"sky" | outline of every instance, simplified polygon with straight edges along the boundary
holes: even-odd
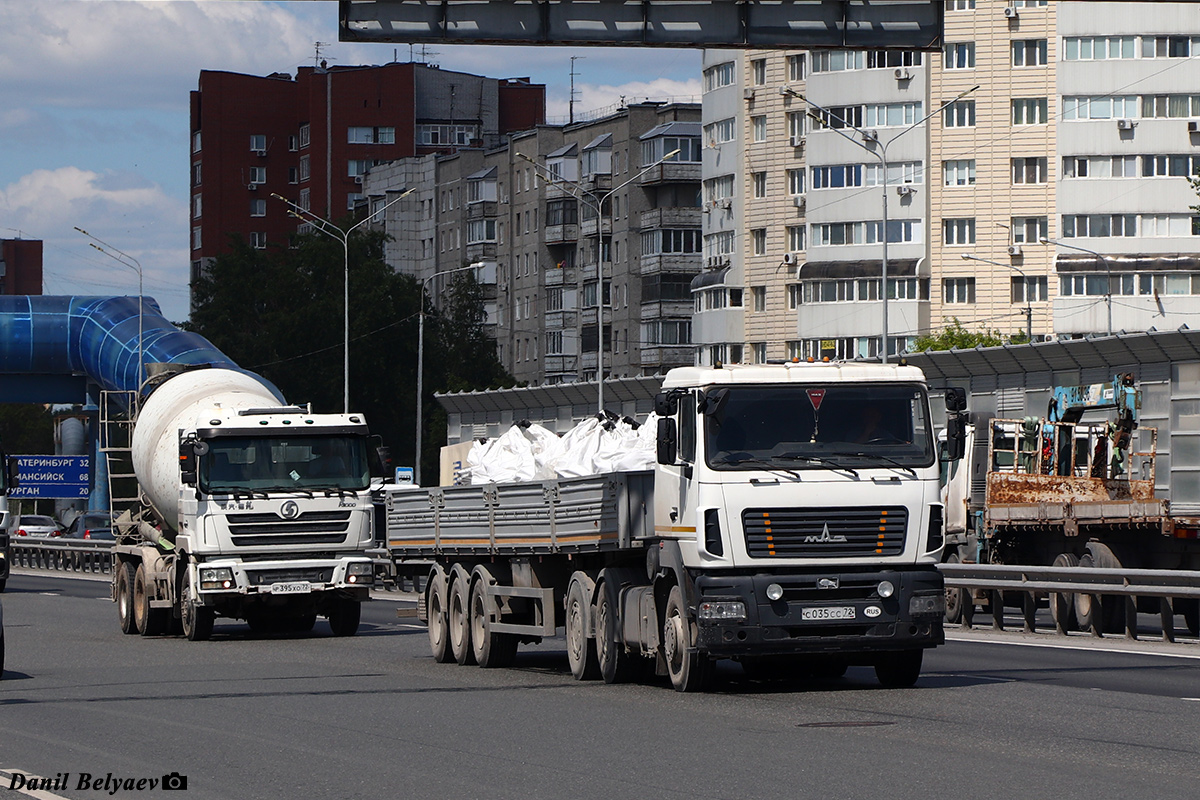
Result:
[[[265,0],[11,0],[0,4],[0,172],[0,238],[31,238],[44,240],[44,293],[56,295],[137,295],[138,271],[93,249],[76,227],[141,264],[145,295],[156,299],[169,320],[184,321],[188,312],[189,92],[195,89],[202,68],[265,75],[314,63],[315,42],[322,42],[321,57],[333,65],[379,64],[411,58],[408,45],[338,43],[338,2],[327,0],[272,2]],[[571,55],[576,55],[576,114],[626,100],[670,97],[700,99],[700,53],[690,49],[437,46],[411,56],[450,69],[498,78],[527,76],[547,86],[547,117],[565,119],[568,112]]]

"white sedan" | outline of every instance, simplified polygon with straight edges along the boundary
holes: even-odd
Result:
[[[61,536],[63,531],[60,525],[51,517],[43,515],[21,515],[18,519],[14,530],[15,536],[27,536],[44,538]]]

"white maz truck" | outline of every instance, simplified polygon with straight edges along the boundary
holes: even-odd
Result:
[[[418,606],[436,660],[495,666],[511,664],[518,645],[565,632],[570,666],[577,679],[600,677],[611,683],[648,671],[667,676],[679,692],[701,689],[716,659],[737,659],[749,673],[840,676],[848,665],[871,665],[885,687],[909,686],[919,678],[924,650],[943,643],[944,584],[936,566],[944,543],[938,455],[924,376],[916,367],[858,363],[794,363],[778,365],[679,368],[669,372],[658,395],[657,466],[653,470],[547,481],[387,491],[387,541],[398,574],[421,572],[428,581]],[[962,420],[951,414],[946,458],[961,457]],[[961,392],[946,397],[953,413],[962,409]]]
[[[318,615],[326,616],[335,635],[354,635],[359,625],[360,603],[368,598],[374,566],[365,554],[373,539],[366,422],[360,414],[313,414],[309,409],[285,405],[257,377],[233,369],[203,368],[166,373],[138,410],[127,450],[111,435],[106,447],[110,479],[118,486],[125,456],[131,461],[138,498],[117,517],[112,591],[123,632],[153,635],[180,629],[189,640],[205,640],[212,634],[215,616],[245,619],[254,630],[311,630]]]

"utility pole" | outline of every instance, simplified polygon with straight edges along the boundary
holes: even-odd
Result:
[[[575,79],[577,74],[575,66],[575,62],[586,57],[578,56],[570,56],[570,74],[569,113],[569,123],[574,123],[574,110],[576,98]]]

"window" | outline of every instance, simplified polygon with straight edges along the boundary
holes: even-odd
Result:
[[[948,70],[975,68],[975,42],[951,43],[944,43],[944,67]]]
[[[545,331],[545,353],[548,355],[559,355],[563,353],[563,331],[558,330],[554,331]]]
[[[1044,184],[1047,180],[1048,159],[1044,157],[1019,157],[1011,159],[1012,175],[1012,184]]]
[[[299,182],[298,171],[297,167],[288,167],[288,184],[296,184]]]
[[[735,63],[731,61],[710,67],[704,71],[704,91],[708,92],[723,87],[733,85],[735,78]]]
[[[846,107],[833,107],[817,111],[815,115],[819,126],[837,129],[852,127],[862,128],[864,106],[848,106]]]
[[[1175,118],[1200,117],[1200,95],[1189,95],[1173,94],[1171,95],[1142,96],[1142,103],[1141,116],[1147,118]]]
[[[973,10],[976,8],[976,0],[946,0],[945,5],[945,10],[949,12]]]
[[[1048,218],[1044,216],[1038,217],[1013,217],[1011,221],[1011,227],[1012,243],[1016,244],[1029,243],[1039,243],[1041,238],[1048,238]]]
[[[830,188],[841,188],[863,186],[863,165],[859,164],[851,165],[836,165],[816,167],[812,167],[812,188],[816,190]]]
[[[766,295],[767,290],[765,286],[756,286],[750,288],[752,304],[752,310],[755,312],[761,312],[765,311]]]
[[[975,278],[948,278],[943,280],[943,302],[947,304],[975,303]]]
[[[724,175],[704,181],[704,200],[708,203],[713,203],[719,200],[732,197],[734,193],[734,175]]]
[[[249,168],[249,178],[251,184],[266,184],[266,167],[252,167]]]
[[[202,167],[201,163],[197,162],[192,164],[192,186],[199,186],[201,183]]]
[[[390,126],[386,127],[352,126],[348,128],[348,144],[395,144],[395,128]]]
[[[866,127],[895,127],[912,125],[923,117],[921,102],[911,102],[909,103],[895,103],[865,106],[865,123]]]
[[[767,172],[754,172],[752,175],[752,196],[757,199],[765,198],[767,193]]]
[[[309,180],[311,175],[310,166],[310,158],[307,154],[300,157],[299,164],[299,177],[300,181],[305,181]]]
[[[975,218],[966,218],[962,219],[943,219],[944,245],[949,246],[973,245],[976,241],[975,224]]]
[[[1200,37],[1176,36],[1143,36],[1142,41],[1142,58],[1189,58],[1194,50],[1200,55]]]
[[[346,203],[348,211],[354,211],[358,203],[366,200],[366,196],[360,193],[356,193],[352,192],[347,194],[347,199]]]
[[[800,284],[789,284],[786,286],[787,298],[787,306],[788,310],[796,310],[801,302],[802,293]]]
[[[1128,118],[1136,118],[1138,114],[1138,96],[1128,96],[1064,96],[1063,101],[1063,110],[1062,117],[1063,121],[1078,120],[1096,120]]]
[[[788,80],[792,82],[803,81],[806,76],[805,65],[806,59],[804,54],[787,56]]]
[[[813,224],[814,246],[833,246],[880,243],[882,239],[882,224],[879,220],[868,222],[844,222]],[[888,243],[920,243],[922,239],[922,221],[918,219],[911,220],[889,220],[887,230]]]
[[[943,162],[944,186],[967,186],[975,184],[976,176],[976,162],[973,158],[966,160],[951,160]]]
[[[288,135],[288,146],[289,152],[294,152],[298,150],[298,140],[296,135]]]
[[[900,67],[917,66],[922,65],[922,56],[920,51],[902,50],[872,50],[866,52],[866,65],[868,69],[884,69]]]
[[[704,253],[708,258],[732,255],[735,251],[735,243],[734,232],[730,231],[724,231],[704,236]]]
[[[923,182],[923,166],[921,162],[902,162],[898,163],[889,163],[887,173],[887,185],[910,184],[919,184]],[[865,185],[871,186],[884,185],[882,164],[866,164],[865,169]]]
[[[192,152],[195,153],[201,150],[201,131],[197,131],[192,134]]]
[[[670,159],[670,163],[700,163],[702,155],[701,138],[697,136],[676,137],[668,136],[660,136],[643,141],[641,146],[642,166],[649,166],[659,161],[668,153],[678,150],[677,154]],[[614,161],[620,160],[615,157],[620,153],[614,153]]]
[[[471,244],[485,242],[494,242],[496,239],[496,220],[492,219],[482,219],[478,220],[469,220],[467,224],[467,243]]]
[[[1048,60],[1048,41],[1044,39],[1033,39],[1029,40],[1015,40],[1011,42],[1012,63],[1013,67],[1022,67],[1045,66]]]
[[[200,249],[202,245],[201,227],[192,227],[192,234],[191,245],[192,249]]]
[[[753,343],[751,345],[752,359],[754,364],[765,364],[767,360],[767,347],[766,343]]]
[[[675,345],[691,343],[691,322],[684,320],[660,320],[641,324],[641,340],[643,345]]]
[[[811,52],[812,62],[812,69],[813,73],[824,72],[831,72],[863,69],[865,64],[865,51],[845,50],[823,50]]]
[[[806,132],[806,122],[807,116],[806,112],[800,111],[795,112],[788,112],[786,117],[789,139],[791,146],[796,147],[802,147],[804,143],[804,135]]]
[[[1062,238],[1091,237],[1129,237],[1136,236],[1136,215],[1062,215]]]
[[[751,61],[751,75],[752,85],[757,86],[763,86],[766,82],[766,59],[755,59]]]
[[[250,151],[258,153],[265,153],[267,149],[267,139],[266,135],[260,134],[252,134],[250,137]]]
[[[200,218],[202,215],[202,195],[198,194],[192,196],[192,218]]]
[[[1012,125],[1025,125],[1046,124],[1048,117],[1048,102],[1046,98],[1025,98],[1012,100]]]
[[[259,249],[265,249],[267,243],[266,232],[250,232],[250,244],[252,248]]]
[[[444,125],[432,124],[420,124],[415,126],[416,144],[426,146],[452,145],[459,146],[468,146],[472,141],[480,138],[478,126],[465,124],[448,124]]]
[[[1064,48],[1063,57],[1067,61],[1081,60],[1134,59],[1135,55],[1136,36],[1123,36],[1121,37],[1066,37],[1063,41]]]
[[[806,229],[804,225],[795,225],[793,226],[787,226],[786,230],[788,251],[792,252],[805,251]]]
[[[1190,177],[1199,173],[1195,170],[1200,169],[1200,157],[1184,155],[1143,155],[1142,160],[1142,177]]]
[[[1040,302],[1048,300],[1048,278],[1044,276],[1013,276],[1011,280],[1011,302],[1015,304],[1034,302]]]
[[[257,198],[250,201],[250,216],[255,217],[266,217],[266,200]]]
[[[641,232],[642,255],[697,253],[701,252],[701,231],[693,229],[661,229]]]
[[[805,193],[805,170],[801,168],[796,169],[790,169],[787,171],[788,191],[789,195],[800,195]]]
[[[752,141],[758,143],[765,142],[767,138],[767,119],[766,115],[757,115],[751,117]]]
[[[752,248],[752,254],[758,256],[765,255],[766,251],[766,229],[761,228],[751,230]]]
[[[301,209],[307,211],[311,209],[310,199],[311,195],[311,191],[309,188],[305,188],[300,191],[298,204]]]
[[[728,118],[714,122],[704,126],[704,138],[711,144],[718,144],[733,141],[735,137],[735,122],[734,118]]]
[[[960,100],[952,103],[946,107],[943,113],[943,123],[945,128],[960,127],[973,127],[975,123],[975,100]]]
[[[691,288],[691,282],[695,275],[688,273],[663,273],[641,277],[641,300],[642,304],[660,302],[664,301],[687,302],[692,299]]]
[[[310,144],[310,125],[306,123],[300,126],[299,131],[299,145],[301,149],[308,147]]]

